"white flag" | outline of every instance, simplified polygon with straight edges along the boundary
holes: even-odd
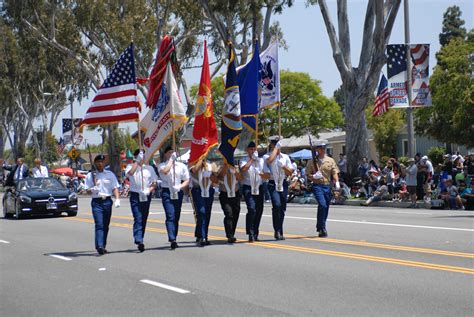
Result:
[[[261,109],[274,107],[280,104],[280,78],[278,58],[278,42],[273,42],[267,49],[260,54],[261,67],[260,74],[261,72],[260,88],[261,86],[260,107]]]
[[[141,122],[141,130],[146,132],[143,140],[145,152],[145,162],[148,162],[151,157],[157,152],[172,133],[173,129],[177,130],[183,126],[187,120],[184,107],[181,102],[177,85],[172,71],[171,64],[168,63],[160,97],[154,109],[150,109],[143,120]],[[173,125],[173,119],[174,121],[174,128]]]

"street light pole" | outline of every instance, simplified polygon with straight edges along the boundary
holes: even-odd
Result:
[[[404,0],[404,18],[405,40],[406,49],[407,71],[407,84],[406,86],[408,102],[407,115],[408,144],[408,157],[413,158],[415,153],[414,134],[413,110],[412,105],[412,93],[411,89],[412,85],[412,71],[410,51],[410,40],[409,17],[409,0]]]

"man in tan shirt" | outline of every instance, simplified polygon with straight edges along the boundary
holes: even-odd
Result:
[[[335,160],[326,155],[326,145],[327,141],[323,140],[316,144],[317,157],[316,158],[318,170],[317,172],[314,166],[313,160],[308,161],[306,168],[306,174],[308,178],[312,183],[312,191],[318,203],[317,223],[316,228],[319,234],[319,237],[327,237],[326,222],[328,215],[330,202],[332,198],[332,194],[331,190],[332,182],[335,182],[336,191],[340,189],[340,186],[338,176],[339,170]]]

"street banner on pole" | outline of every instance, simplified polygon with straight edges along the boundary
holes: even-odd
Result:
[[[390,108],[404,108],[409,107],[407,92],[408,83],[407,76],[406,45],[404,44],[387,45],[387,63],[388,85],[390,100]],[[412,44],[410,47],[410,54],[412,63],[412,82],[410,86],[412,90],[412,94],[411,107],[431,106],[431,95],[429,87],[429,44]]]

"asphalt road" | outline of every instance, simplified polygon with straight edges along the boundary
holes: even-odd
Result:
[[[184,204],[180,223],[179,248],[171,252],[167,238],[161,200],[153,200],[145,241],[146,252],[138,253],[133,243],[132,230],[133,221],[127,200],[122,199],[122,206],[114,210],[108,242],[108,254],[99,257],[95,252],[93,238],[93,221],[90,210],[90,198],[80,198],[80,211],[77,217],[46,217],[17,220],[0,219],[0,316],[7,316],[233,316],[317,316],[321,315],[382,316],[474,316],[474,211],[441,211],[437,210],[331,206],[328,228],[329,239],[316,238],[315,225],[316,206],[289,205],[284,224],[286,241],[274,241],[271,217],[271,205],[266,204],[261,226],[260,243],[247,243],[244,229],[246,208],[243,203],[237,237],[240,242],[233,245],[226,244],[222,222],[223,216],[218,200],[214,202],[210,231],[211,245],[200,249],[194,245],[194,219],[190,204]]]

